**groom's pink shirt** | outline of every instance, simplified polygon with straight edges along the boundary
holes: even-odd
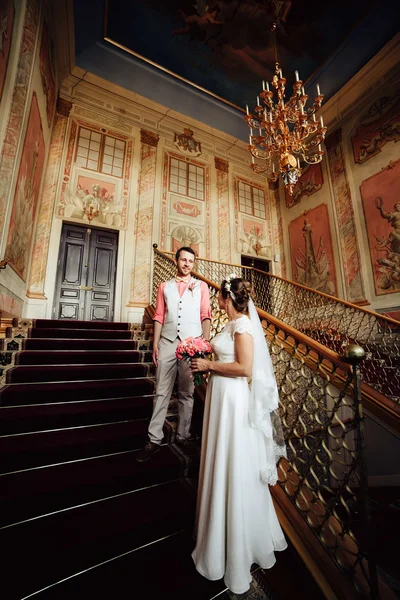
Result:
[[[211,319],[211,315],[208,286],[204,281],[200,281],[200,290],[201,294],[200,305],[200,318],[201,322],[206,319]],[[163,282],[158,289],[155,312],[153,318],[153,320],[157,321],[163,324],[166,310],[164,294],[165,286],[167,282]],[[187,283],[180,281],[177,284],[180,297],[182,296],[189,282]]]

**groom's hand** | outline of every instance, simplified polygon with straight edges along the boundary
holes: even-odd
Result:
[[[152,356],[153,360],[153,363],[157,369],[158,365],[158,361],[159,351],[158,346],[156,346],[153,348],[153,352]]]

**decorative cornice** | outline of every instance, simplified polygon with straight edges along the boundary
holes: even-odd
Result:
[[[342,141],[342,128],[337,128],[339,129],[334,130],[331,134],[326,137],[325,141],[325,145],[328,151],[339,145]]]
[[[35,299],[47,300],[47,298],[45,294],[41,292],[33,292],[29,290],[25,293],[28,298]]]
[[[214,161],[216,170],[219,170],[223,172],[228,173],[229,171],[229,162],[226,160],[219,157],[214,157]]]
[[[59,96],[57,100],[57,114],[68,118],[73,105],[71,101],[65,99]]]
[[[268,180],[268,189],[272,191],[276,191],[279,190],[279,179],[275,181]]]
[[[140,132],[141,138],[141,142],[142,144],[146,144],[150,146],[157,147],[159,139],[159,135],[153,132],[143,129],[141,129]]]

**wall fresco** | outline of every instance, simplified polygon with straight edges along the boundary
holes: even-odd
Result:
[[[387,167],[364,181],[360,187],[365,220],[367,230],[369,247],[375,290],[376,296],[400,292],[400,203],[399,199],[400,181],[400,160],[390,163]]]
[[[8,121],[0,158],[0,239],[3,234],[4,222],[10,185],[14,169],[17,150],[20,139],[26,105],[29,83],[33,62],[33,58],[39,18],[40,6],[39,0],[27,0],[19,56],[17,74],[11,100],[11,104]]]
[[[313,165],[309,165],[304,169],[302,174],[294,188],[292,197],[285,188],[285,194],[286,206],[289,208],[299,203],[303,196],[310,196],[321,189],[323,184],[323,177],[321,165],[320,163]]]
[[[12,40],[15,13],[14,0],[0,0],[0,99],[1,101],[4,86]]]
[[[353,203],[350,190],[342,145],[342,133],[340,128],[326,138],[327,155],[333,191],[337,213],[337,217],[339,228],[339,239],[343,261],[344,272],[345,276],[344,287],[347,300],[354,302],[363,302],[365,298],[364,286],[361,273],[361,263],[355,223]]]
[[[54,44],[49,32],[47,21],[45,19],[43,23],[42,36],[40,50],[40,72],[43,89],[46,100],[46,110],[48,127],[49,125],[50,128],[54,113],[56,95],[55,88],[55,65]]]
[[[313,209],[306,211],[300,216],[289,223],[289,229],[291,256],[293,279],[297,282],[322,292],[332,295],[337,295],[337,288],[335,266],[327,205],[321,204]]]
[[[399,93],[392,98],[384,97],[375,102],[369,110],[367,114],[363,116],[355,134],[352,139],[354,157],[355,163],[363,163],[380,152],[386,143],[393,140],[396,142],[400,140],[400,102]]]
[[[21,159],[15,192],[5,255],[11,267],[26,281],[35,217],[43,170],[45,154],[45,146],[39,108],[36,94],[34,92],[32,99],[23,150]]]

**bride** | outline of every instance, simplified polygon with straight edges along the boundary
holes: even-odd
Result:
[[[226,311],[229,321],[221,333],[212,340],[213,351],[218,357],[217,361],[192,359],[192,371],[209,371],[211,375],[207,388],[204,417],[196,520],[197,542],[192,555],[197,571],[210,580],[224,579],[226,586],[234,593],[241,594],[248,590],[252,579],[251,564],[256,563],[266,570],[275,564],[275,551],[285,550],[287,545],[274,508],[268,485],[277,482],[276,461],[286,453],[282,435],[276,438],[276,424],[280,423],[278,415],[278,393],[270,357],[258,315],[249,293],[250,284],[234,274],[222,282],[218,299],[219,307]],[[271,419],[274,423],[274,434]]]

